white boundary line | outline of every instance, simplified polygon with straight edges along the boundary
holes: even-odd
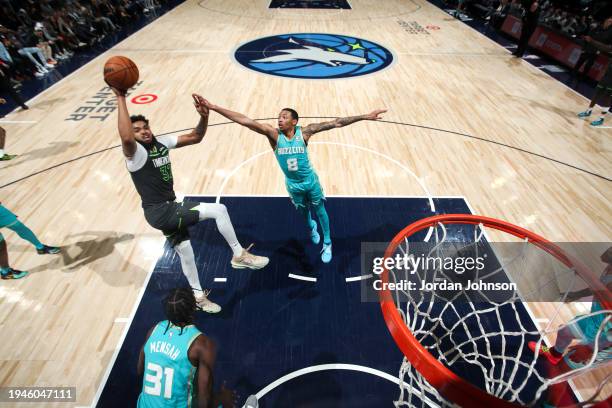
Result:
[[[368,279],[374,276],[372,275],[374,274],[368,274],[364,275],[351,277],[347,277],[345,280],[346,282],[350,282],[364,280]]]
[[[298,280],[313,282],[317,282],[317,278],[315,277],[309,277],[291,273],[287,275],[289,276],[287,277]]]
[[[127,335],[129,329],[134,319],[137,310],[141,302],[158,260],[156,258],[152,263],[152,265],[148,273],[144,283],[140,290],[139,295],[133,307],[129,318],[118,318],[114,321],[121,320],[121,323],[127,323],[124,328],[120,339],[116,346],[112,356],[108,364],[105,372],[94,397],[91,407],[95,407],[96,406],[113,367]],[[163,246],[159,249],[163,249]]]
[[[21,121],[15,120],[17,121],[9,120],[0,120],[0,123],[13,124],[31,124],[39,122],[37,121]],[[11,111],[9,114],[12,113]]]
[[[325,364],[321,365],[312,366],[294,371],[274,381],[255,394],[258,401],[268,393],[284,383],[300,376],[316,372],[330,370],[341,370],[356,371],[365,373],[380,377],[396,384],[399,386],[400,382],[399,378],[379,370],[364,366],[352,364]],[[413,393],[433,407],[440,407],[425,396],[424,396],[417,390],[413,390]],[[405,387],[410,387],[410,385],[404,382]]]

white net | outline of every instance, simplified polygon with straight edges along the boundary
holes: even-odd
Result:
[[[580,403],[567,385],[567,381],[598,369],[610,374],[610,351],[612,343],[612,311],[595,306],[589,296],[589,286],[574,269],[532,243],[483,225],[459,224],[446,225],[440,223],[403,240],[394,250],[393,257],[404,261],[389,270],[389,283],[396,284],[397,290],[391,290],[397,310],[420,345],[451,371],[488,394],[504,400],[526,406],[538,406],[544,402],[562,406],[575,403],[588,405],[610,397],[610,375],[601,376]],[[460,406],[446,398],[405,357],[400,368],[400,392],[395,407],[442,406]],[[541,346],[556,344],[566,352],[565,358],[556,364],[549,362]],[[582,354],[574,352],[576,343],[583,345]],[[567,302],[586,296],[586,303]],[[488,236],[495,236],[496,244],[489,243]],[[529,306],[538,309],[538,318]],[[594,267],[603,269],[600,260]]]

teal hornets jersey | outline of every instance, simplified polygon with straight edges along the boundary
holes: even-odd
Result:
[[[598,332],[605,320],[607,316],[606,314],[600,314],[590,317],[578,320],[577,324],[584,335],[592,342],[594,342]],[[601,332],[600,339],[600,349],[607,348],[612,342],[612,323],[608,322]],[[604,310],[600,302],[593,299],[591,310],[591,313],[595,313]]]
[[[156,325],[144,347],[145,360],[144,369],[143,388],[138,400],[138,408],[191,407],[194,393],[194,380],[196,369],[188,359],[188,351],[191,344],[201,333],[194,325],[184,326],[181,334],[181,328],[173,325],[167,321],[162,321]]]
[[[279,130],[278,140],[274,152],[280,166],[283,172],[288,180],[300,182],[305,180],[312,176],[314,172],[309,159],[307,151],[307,147],[302,135],[301,126],[296,126],[294,137],[290,140]]]

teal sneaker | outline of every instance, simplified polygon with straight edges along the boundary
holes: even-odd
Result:
[[[600,119],[593,121],[589,124],[592,126],[599,126],[603,125],[604,121],[604,118],[600,118]]]
[[[589,109],[588,110],[578,113],[578,117],[581,118],[586,118],[590,116],[593,110]]]
[[[1,279],[5,280],[16,279],[20,279],[26,276],[27,276],[28,272],[26,271],[22,271],[11,268],[9,268],[8,271],[4,272],[4,270],[1,274],[0,273]]]
[[[321,258],[323,263],[328,263],[331,261],[332,257],[332,244],[325,244],[324,242],[323,247],[321,253]]]
[[[36,249],[38,254],[56,254],[62,251],[61,250],[59,247],[44,245],[44,243],[42,248],[38,248]]]
[[[311,227],[310,235],[312,243],[316,245],[319,244],[320,240],[320,236],[317,230],[317,223],[313,220],[311,220],[310,229]]]

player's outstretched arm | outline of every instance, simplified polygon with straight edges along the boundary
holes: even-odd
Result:
[[[122,144],[122,148],[123,152],[126,157],[131,157],[135,154],[137,146],[128,111],[125,96],[125,92],[112,87],[110,88],[117,97],[118,111],[118,129]]]
[[[209,109],[203,104],[204,98],[197,94],[192,94],[196,111],[200,114],[200,119],[197,125],[190,133],[178,136],[176,148],[178,148],[199,143],[202,141],[208,127]]]
[[[230,120],[248,128],[269,138],[272,138],[276,143],[277,135],[276,129],[269,125],[258,122],[250,118],[243,114],[226,109],[211,103],[208,100],[204,99],[205,106],[209,109],[218,113]]]
[[[306,125],[302,130],[302,134],[306,143],[313,134],[335,128],[343,127],[362,120],[378,120],[382,119],[382,114],[386,112],[386,110],[376,110],[366,114],[357,116],[338,118],[332,121]]]

